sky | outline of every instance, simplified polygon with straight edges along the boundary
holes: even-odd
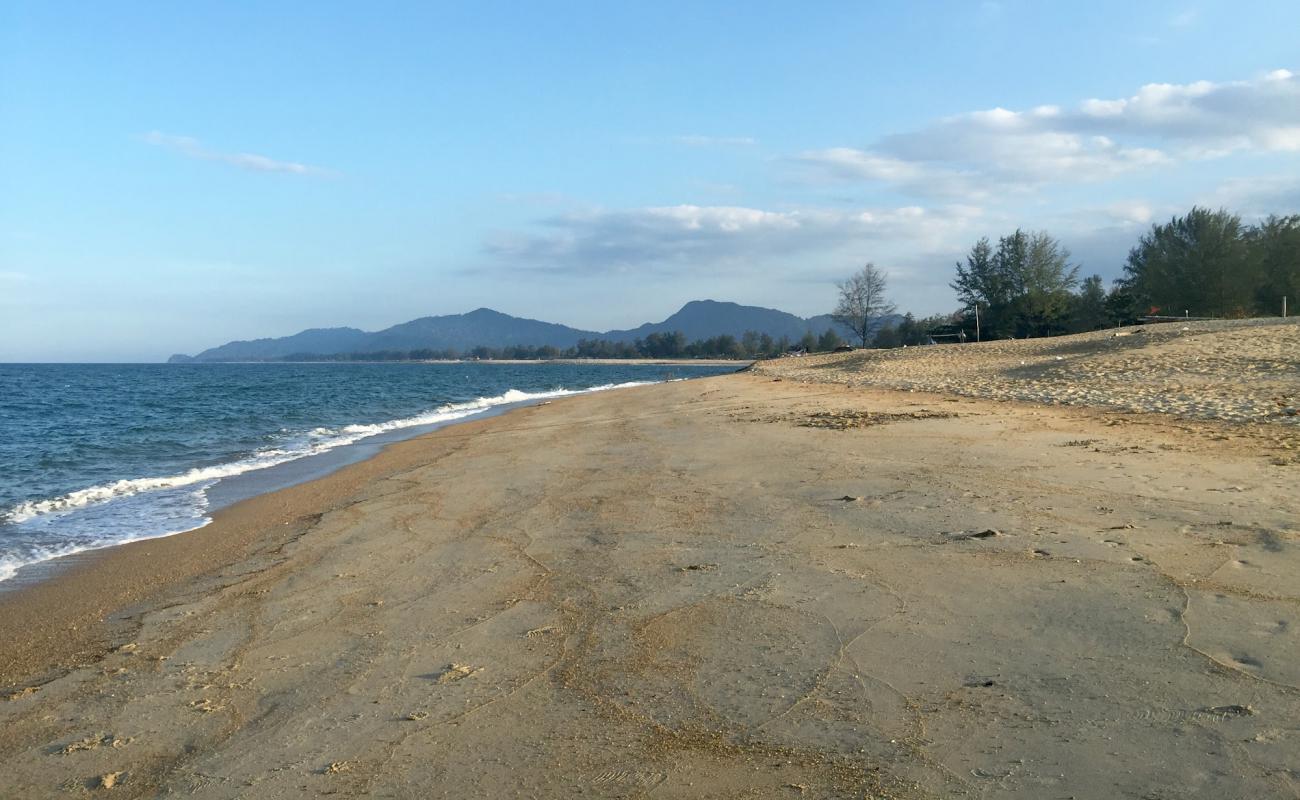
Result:
[[[952,265],[981,237],[1042,228],[1061,240],[1085,273],[1118,278],[1127,251],[1146,229],[1197,204],[1229,208],[1247,218],[1300,211],[1300,2],[1230,2],[709,2],[61,3],[0,1],[0,361],[151,361],[227,342],[344,325],[373,330],[425,315],[460,313],[482,307],[597,331],[662,320],[688,300],[714,298],[814,315],[833,307],[837,282],[870,261],[888,273],[891,299],[918,315],[956,310]]]

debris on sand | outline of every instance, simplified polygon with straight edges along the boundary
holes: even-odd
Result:
[[[225,705],[214,701],[210,698],[204,698],[200,700],[191,701],[188,706],[196,711],[203,713],[211,713],[221,711],[225,709]]]
[[[436,683],[443,685],[458,681],[476,674],[483,671],[484,667],[474,668],[468,665],[456,663],[451,663],[445,669],[436,679]]]
[[[119,784],[124,773],[119,771],[104,774],[99,777],[99,787],[105,789],[112,789]]]
[[[35,693],[40,689],[36,686],[28,686],[20,689],[14,690],[0,697],[0,699],[7,701],[15,701]]]
[[[996,771],[985,770],[981,768],[975,768],[970,770],[970,774],[976,778],[985,779],[991,779],[998,780],[1009,777],[1013,772],[1010,770]]]
[[[848,410],[828,411],[811,413],[801,420],[797,420],[796,424],[802,427],[822,428],[836,430],[845,430],[886,424],[903,421],[954,418],[956,414],[921,409],[916,411],[895,413]]]
[[[715,571],[719,566],[715,563],[701,563],[699,564],[691,564],[679,568],[679,571],[685,572],[688,571]]]
[[[92,736],[67,744],[58,751],[62,756],[77,752],[93,750],[103,746],[108,746],[114,748],[120,748],[130,743],[132,739],[119,739],[110,733],[99,736]]]
[[[985,539],[999,537],[1004,535],[1002,532],[996,529],[989,528],[981,531],[966,531],[944,532],[943,535],[957,541],[963,541]]]
[[[1215,706],[1202,709],[1203,713],[1223,717],[1246,716],[1252,716],[1256,714],[1255,710],[1251,706],[1247,705],[1231,704],[1232,705]]]

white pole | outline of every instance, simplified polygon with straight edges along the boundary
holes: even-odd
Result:
[[[1283,295],[1282,302],[1282,315],[1284,319],[1287,315],[1287,297]]]

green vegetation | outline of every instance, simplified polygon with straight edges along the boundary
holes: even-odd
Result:
[[[964,306],[980,309],[980,338],[995,338],[1041,336],[1066,332],[1073,298],[1071,291],[1078,283],[1078,266],[1069,263],[1071,253],[1045,231],[1028,234],[1018,229],[1014,233],[1000,238],[995,250],[987,238],[980,239],[969,253],[964,264],[958,262],[953,286]]]
[[[1138,322],[1152,316],[1228,317],[1279,316],[1285,296],[1294,311],[1300,294],[1300,215],[1272,216],[1255,225],[1244,225],[1239,215],[1194,206],[1187,214],[1153,226],[1129,253],[1122,277],[1107,290],[1100,275],[1078,279],[1079,266],[1070,262],[1070,252],[1046,232],[1027,233],[1019,229],[993,243],[985,237],[975,243],[963,262],[958,263],[952,285],[965,309],[959,312],[916,320],[908,314],[900,324],[878,330],[872,344],[878,348],[957,340],[963,333],[968,340],[1033,337],[1082,332]]]
[[[1187,215],[1153,227],[1130,252],[1119,288],[1130,295],[1130,304],[1152,314],[1224,317],[1271,316],[1280,314],[1284,295],[1293,303],[1300,288],[1300,214],[1284,217],[1272,216],[1255,226],[1243,226],[1240,217],[1225,210],[1213,211],[1195,206]]]
[[[495,348],[479,346],[462,353],[455,350],[416,349],[332,354],[299,354],[264,360],[301,362],[406,361],[473,359],[482,360],[544,360],[584,358],[601,359],[729,359],[744,360],[775,357],[795,347],[809,351],[832,350],[844,342],[833,330],[828,330],[819,337],[809,332],[797,343],[785,337],[775,339],[768,334],[748,331],[739,338],[725,335],[688,342],[682,332],[653,333],[632,343],[593,339],[581,339],[576,346],[565,349],[549,346],[519,345]]]
[[[937,340],[935,336],[948,337],[957,335],[963,320],[962,314],[935,315],[918,320],[908,312],[896,326],[891,325],[882,327],[877,331],[871,345],[877,348],[889,348],[927,344]],[[942,341],[952,341],[950,337]]]

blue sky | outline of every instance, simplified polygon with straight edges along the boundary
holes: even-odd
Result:
[[[1049,230],[1071,248],[1084,273],[1116,277],[1128,247],[1147,226],[1200,202],[1245,214],[1300,212],[1300,3],[1211,2],[675,3],[16,3],[0,1],[0,360],[155,360],[241,338],[290,334],[306,327],[349,325],[372,330],[423,315],[463,312],[481,306],[591,329],[626,327],[665,317],[687,300],[712,297],[815,315],[834,304],[835,282],[869,260],[887,270],[899,306],[921,314],[952,310],[951,266],[973,241],[1020,227]]]

